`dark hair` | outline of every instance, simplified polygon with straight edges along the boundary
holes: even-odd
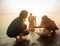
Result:
[[[47,15],[43,15],[45,16],[42,16],[42,18],[48,18]]]
[[[22,10],[19,16],[19,18],[26,18],[28,13],[28,11],[26,10]]]

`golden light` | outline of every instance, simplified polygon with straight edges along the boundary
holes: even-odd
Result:
[[[6,21],[9,20],[11,21],[15,18],[19,16],[17,15],[19,15],[21,10],[27,10],[28,12],[28,17],[30,12],[31,14],[32,12],[33,16],[38,16],[36,17],[36,21],[37,25],[36,23],[37,26],[40,25],[41,21],[41,17],[44,15],[45,15],[49,12],[55,7],[57,6],[55,6],[57,2],[54,0],[3,0],[5,1],[2,0],[1,3],[1,14],[8,14],[9,17],[10,15],[9,19],[6,15],[5,17],[7,17],[6,20]],[[26,24],[28,25],[28,20],[27,18]],[[48,14],[48,16],[49,16],[49,15]]]

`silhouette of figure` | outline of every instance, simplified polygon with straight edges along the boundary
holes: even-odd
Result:
[[[58,29],[58,28],[53,20],[52,20],[45,15],[41,17],[43,18],[42,19],[40,27],[46,28],[47,30],[51,31],[52,29],[54,35],[56,29],[57,31]]]
[[[20,17],[18,17],[12,21],[7,30],[7,36],[12,38],[16,38],[17,41],[18,39],[17,37],[18,35],[21,40],[23,38],[20,38],[24,35],[26,35],[30,33],[27,31],[26,30],[27,25],[24,23],[26,18],[27,18],[28,14],[28,11],[24,10],[22,10],[19,16]]]
[[[28,16],[29,26],[29,30],[30,28],[33,32],[34,28],[35,24],[36,26],[36,17],[32,16],[32,14],[31,12],[29,18]]]

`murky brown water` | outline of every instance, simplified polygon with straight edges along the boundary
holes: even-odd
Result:
[[[2,34],[4,35],[0,36],[0,46],[60,46],[60,31],[57,31],[55,35],[50,37],[47,37],[39,38],[39,34],[38,36],[35,32],[29,32],[31,33],[27,36],[26,37],[27,40],[16,42],[14,38],[10,38],[5,35],[7,34]],[[32,43],[33,43],[33,44],[32,45]]]

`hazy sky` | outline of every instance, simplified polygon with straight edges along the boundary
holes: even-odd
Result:
[[[7,16],[11,15],[15,16],[13,15],[17,15],[15,17],[19,14],[21,10],[25,9],[28,10],[29,14],[30,12],[34,15],[37,16],[38,19],[37,20],[41,19],[41,16],[45,14],[47,15],[55,21],[56,21],[56,23],[60,24],[60,20],[59,22],[60,18],[60,0],[0,0],[0,19],[1,21],[0,22],[6,20],[6,22],[8,18],[9,19]],[[14,18],[11,16],[10,17],[11,20],[11,17]],[[6,16],[4,16],[5,14]],[[6,17],[7,19],[5,19]],[[3,15],[3,16],[2,17],[2,15]],[[3,18],[4,18],[4,19],[3,20]]]
[[[23,9],[29,10],[28,11],[33,13],[34,14],[42,14],[43,12],[60,12],[60,8],[59,10],[60,6],[60,0],[0,0],[0,14],[17,14]],[[56,10],[57,10],[58,11],[56,11]]]

